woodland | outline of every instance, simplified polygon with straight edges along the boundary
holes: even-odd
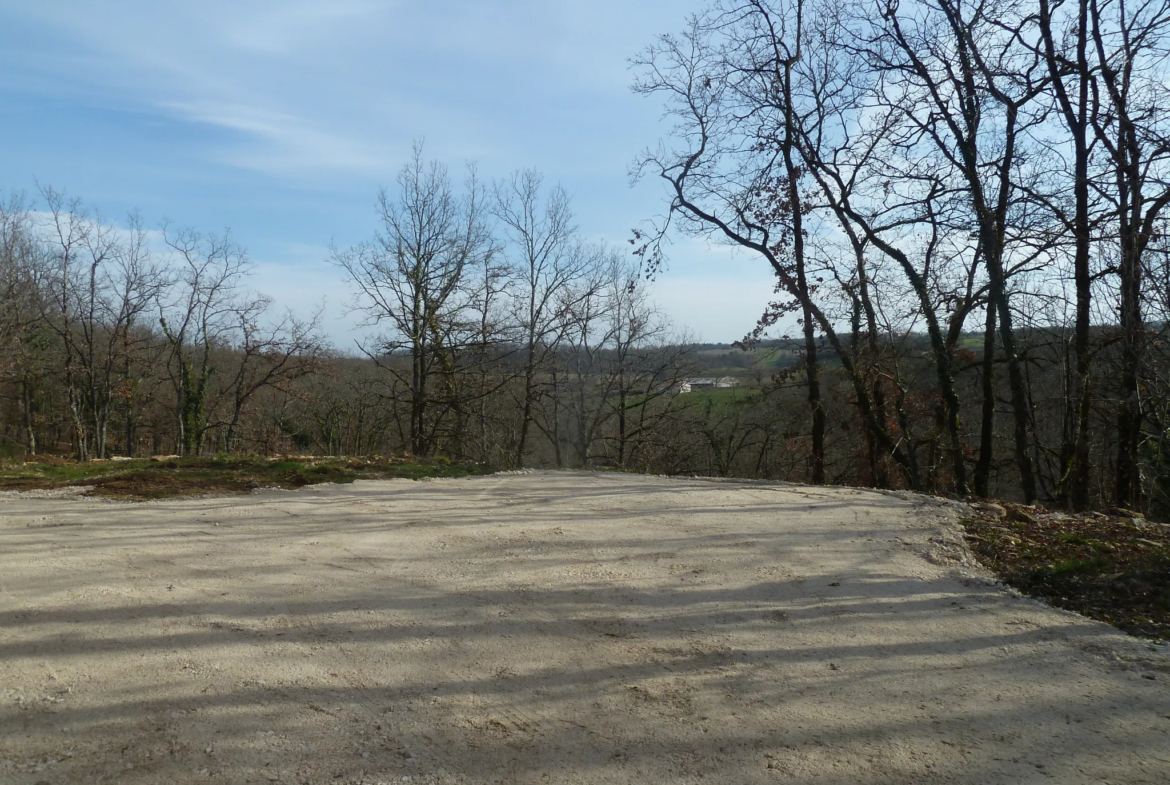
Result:
[[[49,454],[84,461],[155,455],[408,455],[506,468],[553,467],[763,478],[1008,499],[1078,510],[1113,508],[1170,516],[1170,0],[842,2],[838,0],[721,0],[632,60],[633,89],[665,112],[664,137],[633,158],[631,177],[664,189],[660,217],[635,216],[628,246],[593,243],[577,229],[569,193],[532,169],[492,182],[428,159],[421,146],[374,203],[377,230],[366,243],[333,249],[327,263],[349,283],[368,334],[357,351],[328,345],[318,315],[293,315],[249,285],[250,257],[231,235],[131,218],[116,224],[63,191],[12,192],[0,208],[0,454],[17,461]],[[650,289],[668,270],[671,239],[685,236],[731,246],[775,274],[774,302],[736,346],[698,345],[654,307]],[[679,391],[689,378],[733,376],[732,388]]]

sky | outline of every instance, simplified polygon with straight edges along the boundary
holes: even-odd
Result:
[[[346,313],[351,291],[328,260],[330,243],[345,247],[373,236],[377,190],[392,183],[416,141],[456,173],[470,160],[489,181],[521,168],[536,168],[570,192],[582,236],[624,245],[635,226],[664,212],[668,198],[658,182],[630,183],[629,166],[639,152],[669,132],[658,103],[631,93],[629,60],[661,33],[678,31],[702,0],[431,0],[425,3],[390,0],[0,0],[0,193],[50,185],[83,199],[113,222],[138,209],[148,225],[174,224],[219,232],[228,227],[256,264],[252,286],[301,314],[326,301],[326,333],[342,348],[360,337],[354,316]],[[693,239],[672,244],[668,269],[653,283],[652,296],[674,325],[709,343],[737,340],[751,329],[771,295],[772,281],[763,263]]]

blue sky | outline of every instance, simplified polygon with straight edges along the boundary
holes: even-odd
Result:
[[[34,190],[37,182],[66,189],[114,220],[138,208],[150,225],[170,221],[209,230],[230,227],[256,263],[254,286],[296,310],[306,311],[323,296],[328,299],[328,332],[340,345],[352,341],[352,322],[342,316],[348,290],[326,261],[330,242],[345,246],[372,235],[377,187],[390,184],[417,139],[425,139],[427,156],[443,160],[455,171],[472,159],[488,179],[535,166],[570,191],[583,235],[623,244],[633,226],[665,209],[665,195],[656,183],[629,184],[628,165],[641,149],[656,142],[665,132],[658,105],[630,93],[627,60],[660,33],[678,30],[701,2],[690,0],[435,1],[424,3],[387,0],[204,0],[198,3],[131,0],[0,0],[0,190]],[[749,330],[770,295],[770,278],[761,263],[689,240],[674,245],[670,267],[654,285],[654,298],[677,326],[690,328],[708,342],[736,340]]]

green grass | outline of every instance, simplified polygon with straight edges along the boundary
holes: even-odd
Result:
[[[1054,579],[1058,580],[1075,576],[1098,574],[1108,567],[1108,562],[1100,558],[1080,559],[1075,558],[1058,561],[1050,567],[1035,571],[1031,575],[1034,581],[1041,582]]]
[[[959,348],[966,349],[972,351],[982,351],[984,344],[984,337],[974,335],[962,336],[958,342]]]
[[[452,463],[444,459],[424,460],[401,458],[339,458],[269,459],[258,457],[221,456],[212,458],[182,458],[151,460],[73,462],[58,458],[41,458],[28,462],[0,461],[0,490],[24,490],[75,487],[88,487],[86,495],[128,499],[154,499],[181,496],[247,492],[260,487],[293,488],[322,483],[350,483],[358,479],[457,477],[489,473],[487,468],[479,465]]]
[[[736,388],[718,388],[698,389],[682,395],[683,401],[689,406],[704,406],[709,403],[716,409],[726,408],[738,403],[745,403],[759,398],[763,392],[758,388],[738,387]]]

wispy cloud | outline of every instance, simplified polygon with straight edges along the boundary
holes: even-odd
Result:
[[[534,165],[571,190],[584,233],[624,241],[628,229],[664,209],[660,192],[651,184],[631,192],[625,175],[629,159],[659,136],[658,109],[629,94],[627,60],[658,33],[676,29],[704,0],[430,0],[205,0],[199,3],[169,3],[156,0],[59,0],[17,3],[0,1],[0,99],[20,97],[27,114],[19,122],[0,127],[0,165],[68,184],[96,203],[112,198],[119,205],[150,203],[151,221],[167,215],[207,226],[228,226],[265,261],[256,284],[284,264],[283,244],[295,241],[324,246],[332,236],[349,243],[373,231],[372,199],[376,185],[389,184],[415,139],[425,138],[428,152],[457,168],[461,160],[477,159],[486,179]],[[678,325],[697,325],[708,338],[737,337],[750,326],[771,289],[766,269],[722,256],[724,250],[681,244],[672,250],[672,266],[656,286],[656,297]],[[302,264],[289,267],[321,287],[325,276]]]
[[[190,122],[205,124],[240,133],[246,137],[244,144],[219,152],[221,160],[236,166],[283,174],[298,172],[304,174],[315,170],[338,171],[388,170],[398,159],[380,153],[364,141],[316,127],[305,120],[292,114],[251,105],[205,102],[173,102],[160,103],[163,109]]]
[[[99,4],[78,0],[22,4],[8,11],[55,42],[39,63],[22,63],[33,72],[40,66],[75,82],[82,93],[145,107],[180,120],[214,125],[251,138],[252,145],[226,141],[217,158],[247,168],[278,174],[380,166],[387,159],[376,150],[424,135],[458,154],[531,149],[541,123],[560,140],[571,136],[577,114],[596,119],[582,97],[604,93],[627,100],[625,62],[645,37],[640,27],[627,24],[616,0],[550,3],[521,0],[509,3],[442,0],[423,5],[383,0],[212,0],[194,5],[127,0]],[[54,64],[64,54],[74,63],[61,69]],[[582,148],[578,138],[560,143]]]

